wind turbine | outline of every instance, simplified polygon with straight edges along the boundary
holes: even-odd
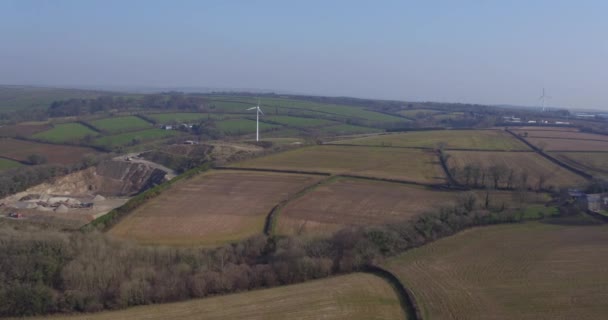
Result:
[[[542,102],[542,111],[545,112],[546,110],[546,100],[552,97],[546,95],[545,90],[545,88],[542,89],[542,94],[539,98]]]
[[[264,114],[260,108],[260,103],[258,99],[258,103],[256,107],[249,108],[246,110],[256,110],[256,141],[259,141],[259,118],[260,112],[263,116]]]

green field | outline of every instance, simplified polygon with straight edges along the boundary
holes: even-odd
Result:
[[[188,122],[186,123],[191,123],[209,119],[216,120],[221,120],[230,118],[236,115],[215,114],[203,113],[160,113],[158,114],[149,114],[146,116],[162,124],[181,123]]]
[[[63,124],[58,124],[53,126],[53,128],[36,134],[32,136],[34,138],[57,143],[76,141],[81,139],[87,136],[94,136],[98,135],[98,133],[83,125],[79,123],[67,123]]]
[[[231,165],[235,167],[309,171],[336,174],[345,174],[396,179],[426,183],[443,183],[445,178],[437,157],[434,153],[426,150],[369,147],[327,146],[307,147],[244,161]]]
[[[487,150],[530,150],[525,144],[503,131],[497,130],[440,130],[436,131],[414,131],[405,133],[381,135],[340,141],[339,143],[360,145],[381,146],[406,147],[418,147],[437,148],[440,144],[444,144],[446,148],[478,149]]]
[[[179,132],[170,130],[154,129],[145,130],[114,135],[101,137],[93,141],[94,145],[109,147],[125,146],[137,141],[141,142],[166,138],[179,135]]]
[[[608,260],[608,225],[571,226],[535,223],[531,223],[475,228],[407,252],[399,257],[391,259],[387,264],[413,293],[422,310],[425,319],[604,319],[608,316],[608,279],[605,273]]]
[[[341,125],[330,126],[317,129],[323,134],[330,135],[343,135],[356,134],[377,133],[382,132],[385,130],[373,128],[368,127],[358,126],[347,124],[339,124]]]
[[[0,159],[0,171],[3,170],[14,168],[21,166],[22,165],[18,162],[12,160],[1,158]]]
[[[146,319],[150,320],[179,319],[191,320],[198,319],[256,319],[260,320],[271,319],[298,319],[302,320],[323,319],[345,319],[360,320],[375,319],[404,319],[405,314],[392,287],[382,279],[370,274],[356,273],[352,274],[298,284],[248,292],[175,303],[135,307],[124,310],[82,315],[48,317],[57,320],[77,320],[86,319],[95,320],[118,319]]]
[[[126,131],[132,131],[151,127],[151,124],[144,120],[138,117],[134,116],[126,116],[122,117],[117,117],[107,118],[93,121],[89,122],[96,128],[102,131],[112,133],[116,133]]]
[[[230,120],[217,121],[215,124],[218,129],[226,134],[233,135],[240,135],[252,133],[256,132],[256,120],[240,119],[234,119]],[[275,128],[279,128],[282,126],[259,122],[260,131],[265,131],[270,130]]]
[[[296,127],[315,127],[329,125],[337,123],[329,120],[314,118],[308,118],[285,116],[264,116],[260,119],[267,122]]]
[[[406,109],[408,110],[404,110],[397,112],[400,114],[407,117],[411,118],[415,118],[421,116],[423,117],[433,115],[438,113],[442,113],[442,111],[431,109]]]

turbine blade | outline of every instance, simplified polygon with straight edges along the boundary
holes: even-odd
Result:
[[[259,112],[263,115],[264,115],[263,111],[258,107]]]
[[[258,107],[254,107],[246,109],[247,110],[253,110],[257,108]]]

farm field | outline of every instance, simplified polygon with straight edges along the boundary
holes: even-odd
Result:
[[[516,134],[522,135],[526,133],[528,137],[541,138],[565,139],[580,140],[603,141],[608,141],[608,136],[604,135],[571,131],[552,131],[530,130],[513,130]]]
[[[47,124],[17,124],[19,125],[14,125],[0,126],[0,136],[5,137],[13,137],[20,136],[27,137],[37,133],[45,131],[52,128]]]
[[[423,183],[445,183],[445,176],[438,159],[437,155],[433,152],[425,150],[369,147],[358,147],[327,145],[307,147],[249,160],[234,164],[235,167],[309,171],[336,174],[347,174],[412,181]]]
[[[578,132],[579,130],[580,129],[573,127],[560,127],[540,126],[526,126],[522,127],[517,127],[512,130],[513,131],[521,131],[522,133],[526,131],[530,132],[531,131],[547,131]],[[502,127],[497,127],[497,129],[502,129]]]
[[[506,132],[497,130],[440,130],[436,131],[419,131],[396,134],[390,134],[374,136],[341,141],[336,143],[376,146],[413,147],[437,148],[440,143],[444,143],[446,148],[494,150],[529,150],[529,147]]]
[[[48,108],[51,103],[58,100],[65,100],[75,98],[87,99],[88,98],[94,98],[99,96],[103,93],[86,90],[53,88],[35,87],[12,85],[0,85],[0,112],[29,109],[27,108],[38,109]]]
[[[296,127],[315,127],[336,124],[336,122],[328,120],[315,118],[309,118],[286,116],[263,116],[260,120],[272,123],[277,123],[283,125],[291,126]]]
[[[34,138],[56,143],[70,142],[79,140],[84,138],[87,136],[94,136],[98,135],[98,133],[83,125],[79,123],[67,123],[63,124],[59,124],[55,125],[51,129],[41,132],[37,133],[32,136]]]
[[[559,152],[555,153],[551,152],[550,154],[559,160],[567,164],[592,175],[601,177],[608,178],[608,153],[598,152]]]
[[[608,141],[588,140],[578,140],[570,139],[554,138],[550,138],[528,137],[526,140],[537,147],[546,151],[608,151]]]
[[[213,119],[214,120],[220,120],[227,119],[233,117],[237,117],[240,115],[221,114],[199,113],[159,113],[157,114],[147,114],[146,116],[162,124],[178,123],[187,122],[197,122],[201,120]],[[244,114],[240,116],[245,116]]]
[[[358,126],[347,124],[341,124],[339,125],[323,127],[318,129],[322,134],[329,135],[342,135],[355,134],[376,133],[382,132],[385,130],[373,128],[368,127]]]
[[[305,283],[247,292],[175,303],[135,307],[124,310],[81,315],[48,317],[55,320],[67,320],[146,319],[151,320],[172,319],[257,319],[261,320],[272,319],[298,319],[302,320],[313,319],[366,319],[404,319],[405,314],[393,289],[385,280],[370,274],[356,273],[347,275],[312,281]]]
[[[92,144],[100,146],[112,147],[125,146],[131,144],[134,140],[139,141],[146,141],[166,138],[179,135],[180,133],[176,131],[158,129],[150,129],[139,131],[107,136],[102,137],[94,140]]]
[[[7,138],[0,139],[0,156],[19,161],[27,161],[29,156],[35,154],[42,155],[47,159],[47,163],[52,164],[72,164],[78,162],[87,154],[95,154],[99,152],[89,148],[72,146],[45,144]]]
[[[256,120],[240,119],[234,119],[232,120],[227,120],[217,121],[215,124],[218,129],[223,132],[230,135],[240,135],[252,133],[256,132]],[[259,124],[260,132],[270,130],[276,128],[281,128],[281,126],[260,122]]]
[[[608,226],[571,226],[530,223],[475,228],[407,252],[400,256],[392,259],[386,264],[413,293],[426,319],[604,319],[608,314],[608,306],[605,302],[608,295],[608,279],[605,275],[608,253]]]
[[[443,112],[442,111],[431,109],[406,109],[408,110],[404,110],[397,112],[401,115],[411,118],[415,118],[419,116],[424,116],[424,117],[432,115],[439,113]]]
[[[214,171],[181,181],[154,199],[150,200],[130,214],[110,230],[110,234],[120,238],[130,239],[147,244],[190,245],[215,245],[237,240],[262,233],[266,216],[275,205],[309,185],[319,180],[318,176],[271,173],[232,171]]]
[[[12,160],[1,158],[0,159],[0,171],[3,170],[15,168],[21,166],[22,164],[18,162]]]
[[[457,168],[459,173],[455,174],[455,179],[461,183],[465,183],[465,175],[461,170],[467,165],[476,165],[480,167],[488,168],[494,165],[503,165],[508,168],[513,169],[514,177],[518,179],[523,172],[527,173],[528,186],[535,189],[538,185],[541,174],[545,179],[544,186],[567,187],[584,183],[585,179],[559,166],[534,152],[513,152],[457,151],[448,151],[450,157],[448,161],[448,166]],[[505,186],[507,177],[505,176],[499,186]],[[489,177],[486,184],[492,184]]]
[[[278,217],[275,231],[282,235],[315,234],[324,234],[331,233],[348,226],[364,226],[396,223],[408,220],[418,215],[429,212],[435,212],[441,208],[454,206],[463,193],[459,192],[438,191],[419,186],[394,183],[345,178],[339,178],[333,181],[320,185],[302,196],[289,202],[286,206],[282,208]],[[543,204],[551,198],[542,194],[530,194],[524,204],[514,202],[513,193],[502,191],[492,191],[489,197],[490,207],[496,207],[515,208],[520,206],[525,207],[535,204]],[[478,203],[482,203],[484,192],[477,192]]]
[[[90,122],[93,126],[101,131],[112,133],[116,133],[126,131],[132,131],[140,129],[145,129],[151,127],[151,124],[144,120],[138,117],[134,116],[125,116],[123,117],[114,117],[97,120]]]

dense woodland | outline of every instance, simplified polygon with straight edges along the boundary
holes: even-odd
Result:
[[[463,193],[457,205],[420,216],[414,220],[382,227],[344,229],[327,238],[308,240],[296,237],[272,237],[258,236],[236,243],[213,249],[189,248],[148,247],[111,239],[98,231],[65,232],[37,227],[16,222],[0,224],[0,316],[16,316],[65,312],[87,312],[121,308],[130,306],[181,300],[295,283],[363,269],[388,257],[471,226],[519,221],[524,217],[519,212],[489,208],[472,193]]]

